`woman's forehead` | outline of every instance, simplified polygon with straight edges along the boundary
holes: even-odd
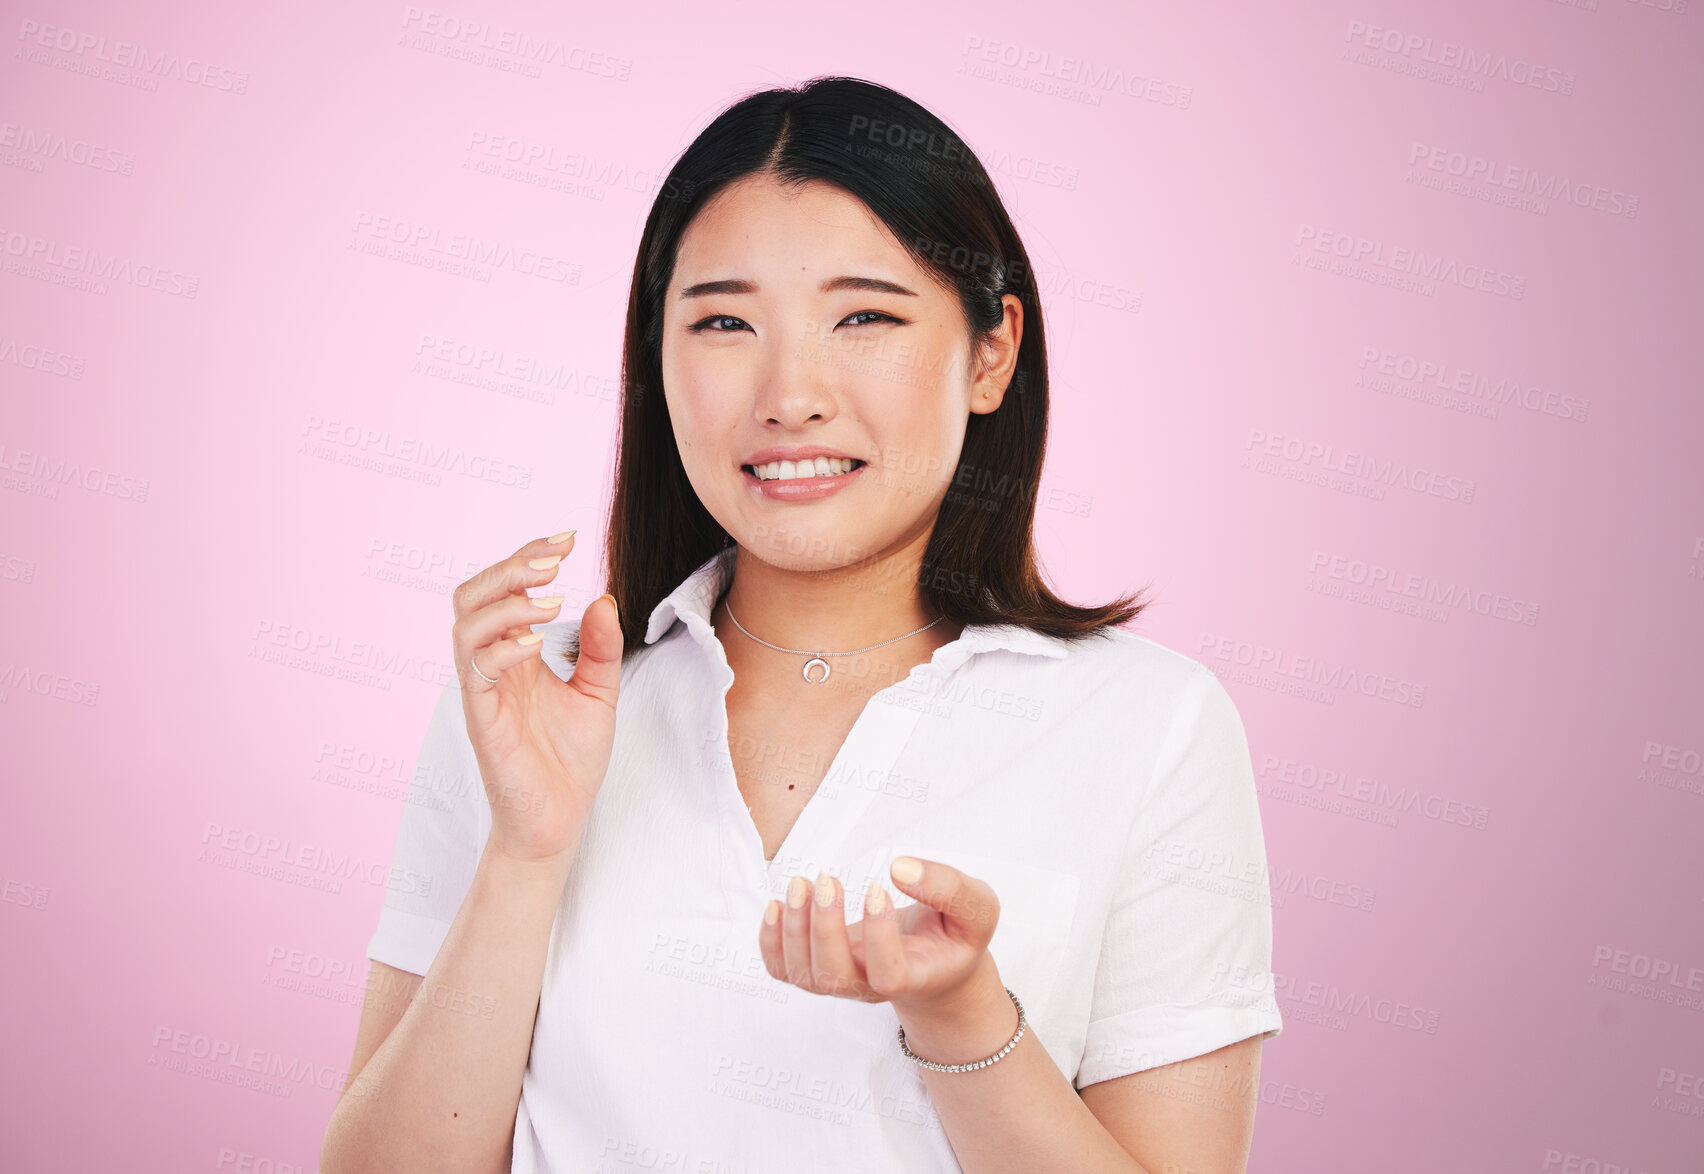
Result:
[[[910,255],[866,204],[841,188],[815,180],[797,187],[781,185],[769,177],[747,177],[721,192],[697,212],[680,240],[673,283],[679,288],[702,281],[740,277],[760,281],[814,283],[829,275],[883,267],[893,272],[869,272],[869,276],[888,277],[903,283],[920,272]]]

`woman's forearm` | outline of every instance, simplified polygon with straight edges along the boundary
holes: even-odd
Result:
[[[962,1169],[968,1174],[1037,1174],[1056,1171],[1077,1174],[1149,1174],[1091,1112],[1042,1045],[1031,1023],[1013,1050],[988,1067],[963,1073],[940,1073],[920,1067],[926,1088]],[[995,976],[968,989],[956,1007],[938,1009],[927,1018],[901,1017],[910,1050],[926,1059],[945,1064],[968,1063],[992,1055],[1004,1046],[1016,1029],[1017,1010]]]
[[[441,1171],[508,1171],[514,1124],[539,1001],[550,930],[579,839],[573,848],[550,862],[521,862],[487,851],[481,857],[469,889],[438,952],[400,1020],[349,1086],[331,1117],[323,1152],[322,1171],[350,1174],[372,1170]]]

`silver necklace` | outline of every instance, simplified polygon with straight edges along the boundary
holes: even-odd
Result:
[[[756,637],[742,626],[729,606],[729,617],[740,631],[758,643],[782,652],[810,657],[802,670],[806,683],[821,683],[826,681],[830,674],[830,666],[823,658],[827,656],[848,656],[866,652],[908,638],[924,631],[945,619],[944,615],[910,633],[860,649],[847,652],[815,652],[785,648],[773,644]],[[814,679],[811,675],[812,668],[821,665],[822,677]]]

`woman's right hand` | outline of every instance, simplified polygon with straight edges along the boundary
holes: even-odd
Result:
[[[541,660],[539,636],[529,626],[556,620],[563,597],[531,598],[525,591],[553,581],[575,539],[556,544],[538,538],[459,585],[454,592],[453,644],[468,736],[474,748],[491,811],[492,823],[487,849],[524,862],[550,861],[575,847],[608,767],[613,741],[624,641],[613,596],[601,596],[584,611],[579,632],[580,648],[574,671],[566,682]]]

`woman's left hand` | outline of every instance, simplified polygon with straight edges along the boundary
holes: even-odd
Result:
[[[884,887],[872,880],[866,893],[863,919],[847,926],[841,887],[831,876],[821,875],[814,887],[802,877],[792,878],[787,904],[770,900],[759,936],[761,953],[770,975],[811,992],[873,1002],[892,1002],[898,1010],[919,1011],[946,1004],[972,985],[992,959],[986,952],[999,917],[999,902],[989,884],[941,862],[898,856],[889,871],[897,888],[917,902],[896,911]],[[914,881],[905,879],[907,863],[921,866]]]

